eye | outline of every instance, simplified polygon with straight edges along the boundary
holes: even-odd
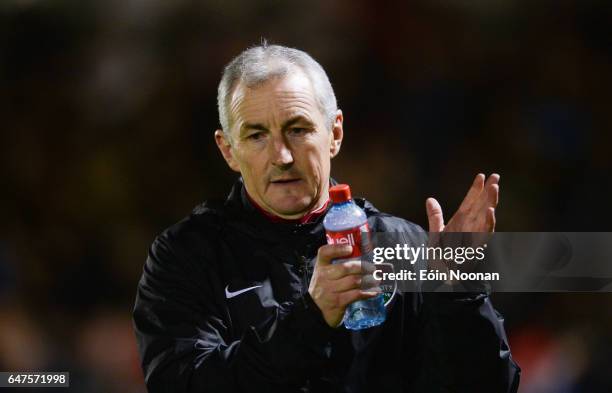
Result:
[[[302,127],[293,127],[290,129],[290,133],[296,135],[301,135],[306,133],[310,130],[308,128]]]
[[[248,141],[249,140],[253,140],[254,141],[262,139],[263,135],[263,132],[256,132],[247,136]]]

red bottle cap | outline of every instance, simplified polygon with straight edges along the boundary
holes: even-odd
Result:
[[[351,198],[351,193],[349,185],[345,184],[337,184],[339,185],[332,186],[329,190],[330,198],[333,203],[341,203],[349,201]]]

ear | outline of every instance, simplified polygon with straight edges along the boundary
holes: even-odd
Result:
[[[240,172],[240,168],[238,164],[233,155],[232,148],[230,142],[227,138],[227,135],[221,129],[215,130],[215,141],[223,157],[230,168],[236,172]]]
[[[332,129],[330,135],[330,155],[333,159],[340,151],[341,145],[343,138],[343,115],[341,110],[338,110],[336,115]]]

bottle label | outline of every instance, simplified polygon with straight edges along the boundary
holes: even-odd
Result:
[[[371,251],[371,245],[370,230],[367,222],[360,226],[343,231],[326,231],[327,244],[345,244],[353,246],[352,254],[347,257],[342,259],[341,261],[357,259],[360,260],[362,255],[364,255]],[[340,260],[334,261],[339,262]]]

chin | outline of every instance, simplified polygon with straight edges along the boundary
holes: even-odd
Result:
[[[312,202],[312,198],[310,197],[294,198],[296,197],[285,197],[284,200],[272,202],[269,206],[271,207],[279,214],[287,216],[290,216],[302,214],[306,212],[310,206]]]

